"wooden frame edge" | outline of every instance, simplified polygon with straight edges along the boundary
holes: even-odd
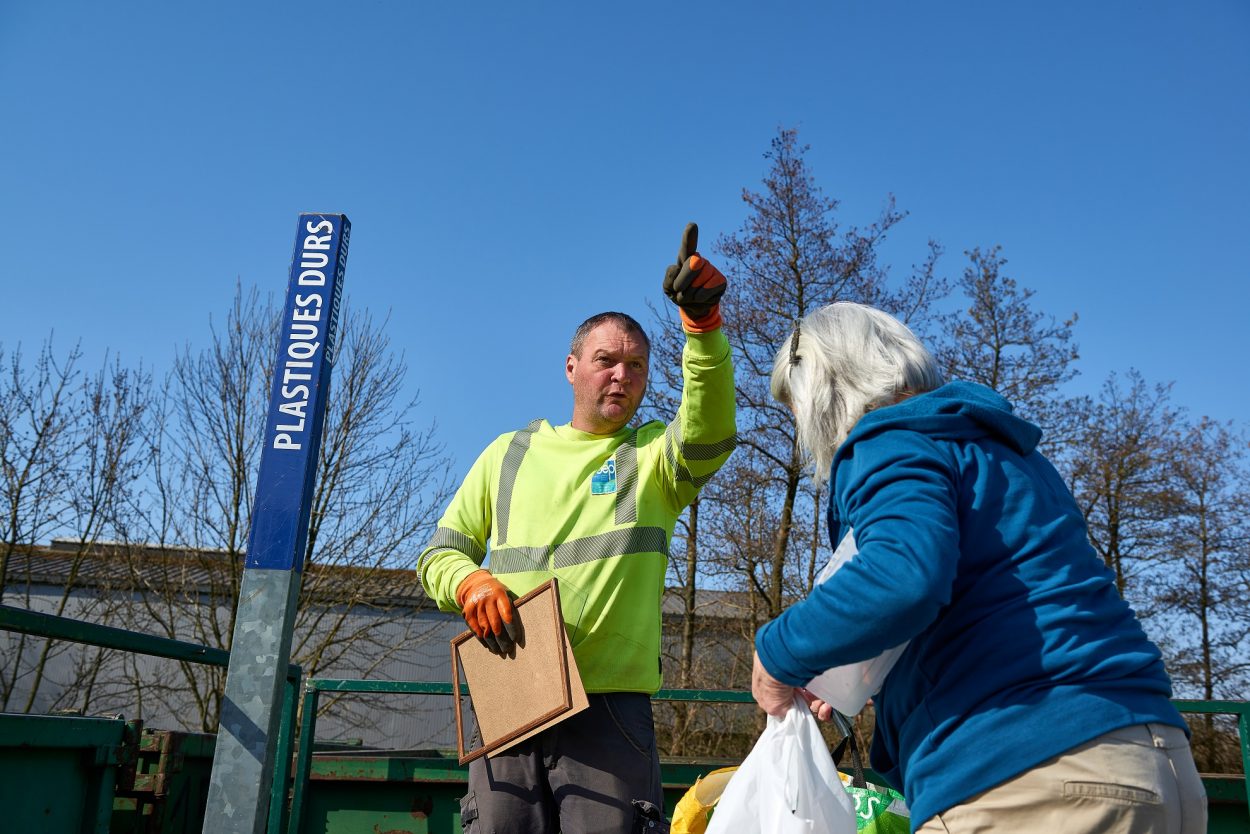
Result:
[[[517,607],[551,588],[554,598],[553,614],[555,631],[559,637],[561,650],[557,652],[563,696],[563,704],[503,737],[474,750],[466,751],[463,732],[463,721],[459,683],[459,661],[458,650],[466,641],[476,638],[472,631],[466,631],[451,640],[452,679],[459,763],[463,765],[506,745],[525,734],[572,709],[572,695],[565,648],[567,638],[564,629],[557,577],[551,579],[528,592],[513,602]],[[472,702],[472,691],[468,694]]]

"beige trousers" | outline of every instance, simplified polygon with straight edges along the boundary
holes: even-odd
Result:
[[[1205,834],[1207,825],[1206,797],[1184,731],[1171,726],[1145,723],[1113,731],[1074,748],[925,821],[917,834],[979,834],[983,832],[1008,832],[1020,834]]]

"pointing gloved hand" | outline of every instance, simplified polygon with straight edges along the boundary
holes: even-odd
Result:
[[[520,625],[510,596],[506,588],[488,570],[482,569],[469,574],[459,585],[456,592],[456,599],[464,614],[465,621],[472,632],[495,654],[507,655],[512,652],[518,639]]]
[[[667,267],[663,285],[665,294],[679,307],[684,329],[692,333],[705,333],[719,328],[722,322],[718,303],[726,288],[726,280],[723,274],[697,252],[698,232],[697,223],[688,223],[684,232],[676,264]]]

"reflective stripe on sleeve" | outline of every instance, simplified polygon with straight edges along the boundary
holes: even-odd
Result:
[[[426,548],[448,548],[460,551],[475,561],[480,563],[485,558],[485,550],[470,536],[452,528],[444,527],[438,527],[428,543]]]
[[[680,444],[680,450],[683,457],[688,460],[696,460],[700,461],[713,460],[734,450],[739,442],[736,434],[718,442],[709,444]]]
[[[670,466],[674,470],[675,479],[680,483],[688,483],[699,489],[711,480],[716,472],[711,472],[701,476],[694,476],[685,466],[682,459],[689,459],[686,454],[686,447],[682,444],[679,427],[676,420],[668,424],[665,432],[664,445],[665,454]],[[705,448],[712,444],[699,444],[700,448]],[[677,450],[681,450],[682,458],[678,456]]]
[[[471,537],[455,529],[443,527],[438,527],[426,546],[425,551],[419,560],[416,568],[419,577],[424,570],[429,561],[440,554],[450,550],[461,552],[480,565],[485,557],[485,550]]]

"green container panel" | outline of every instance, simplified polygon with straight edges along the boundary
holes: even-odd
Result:
[[[460,799],[466,793],[468,766],[460,766],[456,758],[433,753],[417,756],[368,754],[314,754],[300,834],[346,834],[359,831],[376,831],[394,834],[448,834],[460,831]],[[662,762],[666,812],[670,816],[676,803],[700,775],[727,764],[676,760]]]
[[[208,735],[146,730],[139,739],[121,719],[0,715],[0,808],[4,808],[4,830],[48,832],[52,834],[166,834],[200,831],[210,774],[214,738]],[[335,751],[315,754],[299,834],[346,834],[363,831],[390,834],[451,834],[460,830],[459,802],[466,790],[467,769],[452,756],[430,752]],[[1210,834],[1250,834],[1245,782],[1238,776],[1208,776],[1204,778],[1210,801]],[[686,759],[662,762],[667,813],[698,776],[729,763]]]
[[[109,830],[115,784],[120,766],[126,765],[128,728],[124,720],[118,719],[0,714],[0,806],[5,830],[37,832],[44,834],[106,834]]]
[[[396,752],[386,755],[368,752],[360,754],[314,754],[300,834],[347,834],[364,831],[394,834],[452,834],[460,831],[460,799],[467,790],[467,766],[460,766],[456,758],[426,753],[416,756]],[[1209,834],[1250,834],[1250,810],[1247,806],[1246,787],[1240,776],[1204,776],[1210,803]],[[733,763],[675,759],[662,761],[666,814],[671,816],[675,804],[699,776]]]
[[[1208,834],[1250,834],[1250,807],[1247,802],[1246,782],[1241,775],[1215,775],[1203,774],[1203,780],[1208,798],[1209,821],[1208,826]]]
[[[144,730],[139,741],[132,783],[120,782],[116,790],[110,834],[177,834],[202,831],[215,739],[209,734],[156,730]]]

